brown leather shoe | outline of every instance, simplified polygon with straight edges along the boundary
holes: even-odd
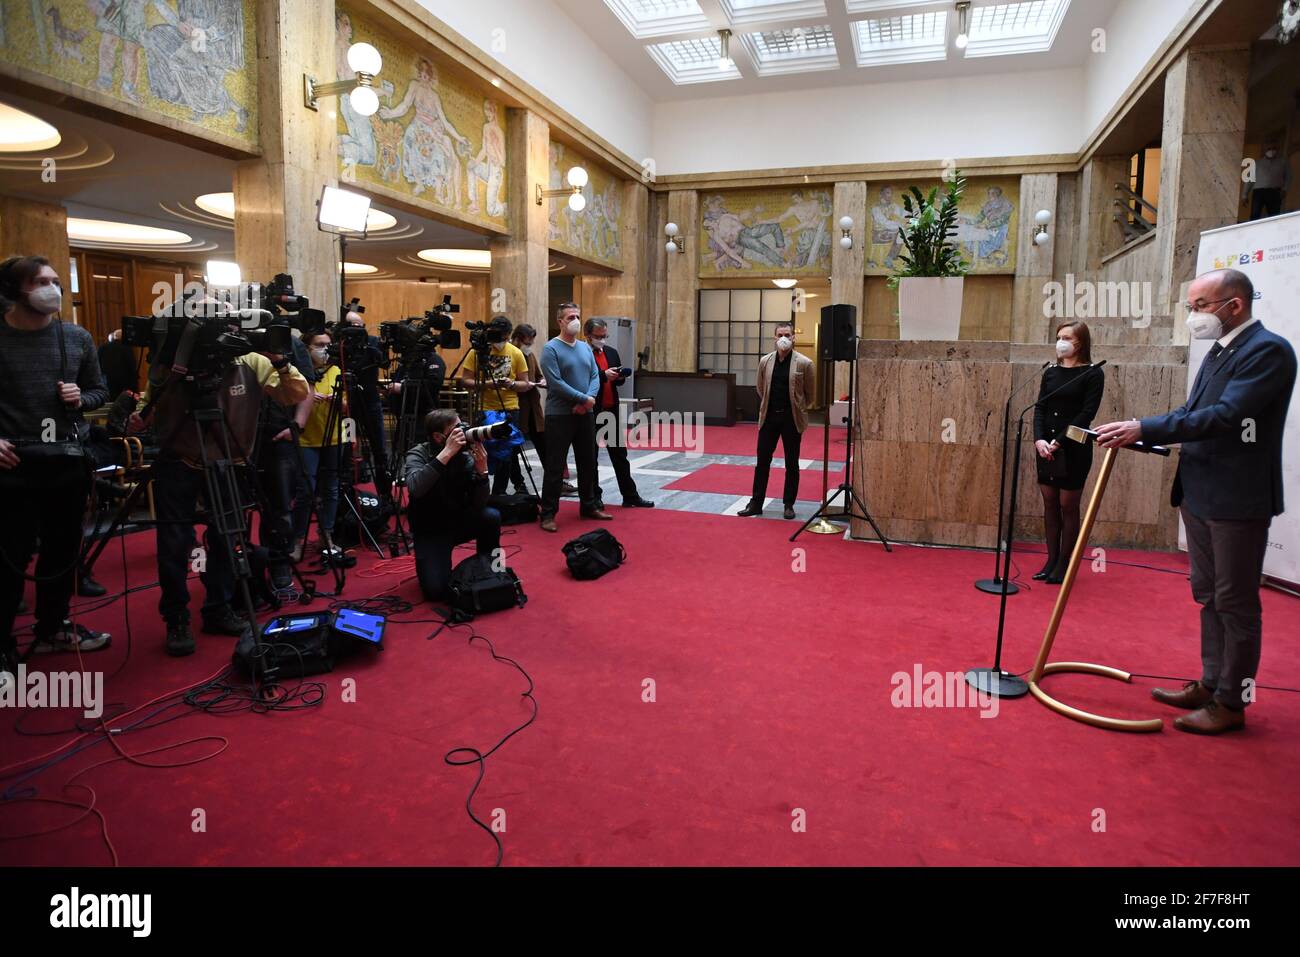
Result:
[[[590,511],[582,513],[582,517],[592,519],[604,521],[611,521],[613,516],[604,511],[602,507]]]
[[[547,518],[541,520],[540,526],[543,531],[554,533],[558,531],[557,524],[553,518]]]
[[[1174,691],[1158,688],[1152,689],[1151,696],[1159,702],[1176,707],[1193,710],[1202,708],[1213,699],[1213,691],[1196,680],[1185,684],[1181,690]]]
[[[1244,710],[1232,710],[1212,699],[1203,707],[1187,715],[1178,717],[1174,721],[1175,728],[1186,732],[1205,735],[1217,735],[1225,732],[1242,729],[1245,725]]]

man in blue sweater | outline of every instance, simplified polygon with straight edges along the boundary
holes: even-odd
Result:
[[[594,407],[600,386],[598,369],[590,347],[576,338],[581,327],[580,310],[573,302],[561,303],[557,313],[560,336],[547,342],[542,352],[541,365],[547,385],[545,412],[546,452],[540,517],[542,530],[556,532],[556,516],[568,450],[573,446],[577,471],[581,516],[607,521],[613,519],[600,505],[597,480]]]

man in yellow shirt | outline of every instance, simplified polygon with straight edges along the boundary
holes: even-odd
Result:
[[[295,417],[300,431],[299,440],[303,469],[294,507],[293,522],[296,558],[300,557],[307,531],[314,497],[319,500],[318,516],[322,553],[335,558],[342,552],[331,542],[339,501],[339,481],[342,464],[342,408],[334,410],[333,396],[342,370],[329,357],[330,334],[322,332],[302,337],[308,349],[317,375],[312,392],[298,407]]]
[[[509,340],[513,325],[506,316],[496,316],[488,325],[486,332],[490,348],[483,370],[482,383],[478,382],[479,354],[473,350],[469,352],[462,367],[461,383],[469,391],[480,391],[482,411],[503,411],[511,425],[518,427],[520,403],[519,395],[535,387],[528,374],[528,364],[523,352]],[[504,494],[508,486],[514,457],[493,463],[491,494]]]

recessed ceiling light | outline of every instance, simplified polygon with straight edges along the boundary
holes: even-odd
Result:
[[[192,242],[192,237],[180,231],[126,223],[89,219],[67,218],[67,232],[69,239],[91,242],[165,246],[182,245]]]
[[[787,289],[795,287],[798,283],[798,279],[773,279],[772,281],[775,286],[782,289]]]
[[[233,220],[234,216],[234,199],[233,192],[219,192],[200,195],[193,200],[196,206],[213,215]],[[367,232],[370,233],[390,229],[398,224],[394,216],[372,206],[367,213]]]
[[[62,136],[55,127],[31,114],[0,102],[0,152],[27,152],[52,148],[61,142]]]
[[[372,265],[359,263],[348,262],[344,264],[343,268],[346,275],[353,275],[370,274],[378,272],[378,267]]]
[[[421,259],[431,263],[463,269],[489,270],[491,263],[491,254],[489,250],[441,248],[420,250],[416,255]]]

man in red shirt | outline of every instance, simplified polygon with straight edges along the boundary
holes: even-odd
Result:
[[[594,411],[597,417],[597,436],[603,431],[614,436],[614,441],[607,443],[605,447],[615,472],[624,507],[653,508],[654,503],[641,497],[631,474],[626,445],[626,436],[618,420],[618,389],[626,377],[619,373],[622,367],[620,355],[613,347],[607,345],[608,329],[605,321],[596,317],[586,320],[584,332],[595,359],[601,382]],[[597,452],[600,446],[597,440]]]

